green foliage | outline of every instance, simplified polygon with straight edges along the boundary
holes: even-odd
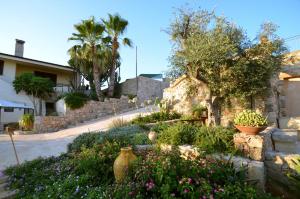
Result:
[[[8,168],[5,173],[10,176],[10,187],[19,190],[16,198],[28,199],[33,198],[83,198],[95,189],[99,187],[104,187],[108,184],[112,184],[114,180],[113,173],[113,168],[112,166],[115,159],[119,154],[121,146],[117,143],[112,141],[101,144],[96,147],[88,148],[83,147],[81,151],[82,152],[62,155],[56,158],[54,157],[44,159],[43,157],[17,166]]]
[[[260,114],[250,110],[245,110],[236,115],[236,116],[234,120],[234,124],[236,125],[245,126],[249,126],[256,127],[265,126],[269,123],[267,123],[267,119]]]
[[[174,49],[171,58],[171,70],[175,70],[169,74],[173,74],[184,73],[205,83],[209,90],[209,97],[206,101],[212,104],[213,100],[212,96],[219,100],[220,104],[233,96],[243,100],[248,100],[254,97],[264,97],[269,94],[270,89],[270,80],[273,76],[280,68],[286,48],[284,46],[283,40],[275,34],[277,27],[270,23],[263,25],[256,39],[253,40],[248,38],[246,33],[242,28],[237,26],[223,16],[218,16],[213,12],[202,10],[188,10],[180,9],[171,25],[168,31],[174,43]],[[210,123],[215,123],[216,118],[210,116],[218,114],[213,112],[220,110],[220,106],[213,110],[211,106],[207,106],[212,114],[208,115]]]
[[[144,129],[138,126],[134,125],[129,125],[131,126],[128,126],[113,128],[105,132],[93,133],[86,133],[82,134],[75,138],[73,142],[68,145],[68,152],[77,152],[81,151],[82,147],[85,146],[86,148],[90,148],[94,146],[94,145],[101,144],[107,141],[114,141],[118,143],[122,146],[135,145],[148,144],[152,143],[147,139],[147,135]]]
[[[183,145],[181,144],[193,144],[196,138],[197,130],[198,130],[196,126],[191,125],[182,123],[177,123],[177,124],[170,126],[162,131],[159,135],[157,142],[160,144]]]
[[[77,109],[83,107],[88,100],[88,97],[84,94],[79,92],[75,92],[73,93],[67,93],[64,98],[66,104],[68,108],[73,109],[71,110]]]
[[[156,113],[152,113],[149,115],[143,116],[143,117],[139,115],[138,117],[132,120],[132,124],[139,124],[154,123],[164,121],[170,120],[179,119],[181,115],[179,113],[173,112],[154,112]]]
[[[31,114],[24,114],[21,118],[19,122],[19,126],[23,129],[27,131],[31,130],[33,129],[34,121],[34,116]]]
[[[260,194],[256,193],[255,189],[245,183],[244,172],[242,171],[237,172],[232,165],[217,161],[203,159],[191,160],[183,160],[178,153],[160,154],[162,153],[153,153],[148,155],[145,159],[140,159],[130,170],[129,176],[124,183],[110,187],[105,192],[106,198],[122,198],[126,199],[133,198],[262,198],[267,194]]]
[[[191,125],[191,124],[178,123],[168,127],[162,126],[164,127],[157,127],[159,135],[157,142],[160,144],[181,145],[188,144],[192,145],[197,146],[199,150],[204,151],[207,153],[222,152],[235,152],[233,144],[233,134],[236,132],[232,129],[226,128],[219,126],[214,127],[200,126]]]
[[[194,105],[192,108],[192,115],[196,118],[200,118],[202,116],[203,112],[207,110],[208,109],[204,106],[200,104],[196,104],[198,105]]]
[[[53,86],[54,86],[51,80],[47,78],[39,77],[38,77],[31,73],[24,73],[19,76],[17,76],[13,82],[13,85],[16,92],[18,93],[22,91],[24,91],[27,95],[39,98],[43,98],[48,97],[52,92],[53,94]]]
[[[298,157],[291,160],[292,161],[292,165],[293,171],[288,172],[287,175],[291,182],[296,185],[298,191],[300,191],[299,189],[300,187],[300,157]]]

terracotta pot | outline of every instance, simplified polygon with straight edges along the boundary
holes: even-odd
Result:
[[[137,157],[133,154],[132,149],[131,147],[123,147],[122,149],[121,147],[121,152],[119,156],[116,159],[114,163],[113,167],[115,178],[117,183],[119,183],[123,181],[127,174],[128,168]]]
[[[249,135],[257,135],[257,134],[267,128],[266,127],[266,126],[257,127],[247,126],[243,126],[235,125],[235,126],[239,131]]]

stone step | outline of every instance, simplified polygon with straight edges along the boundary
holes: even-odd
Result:
[[[0,184],[2,184],[8,181],[8,176],[4,176],[0,177]]]
[[[275,151],[284,153],[289,154],[300,154],[300,143],[299,141],[295,142],[280,142],[276,141],[275,144]]]
[[[12,191],[8,191],[0,192],[0,199],[11,199],[15,198],[15,197],[17,193],[18,192],[14,190]]]
[[[8,183],[4,183],[0,184],[0,192],[6,191],[8,187]]]
[[[272,138],[275,143],[278,142],[297,143],[295,142],[299,141],[299,134],[297,130],[293,129],[278,129],[272,133]]]

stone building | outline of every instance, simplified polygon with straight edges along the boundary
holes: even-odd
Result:
[[[120,84],[121,88],[121,94],[124,95],[132,95],[137,96],[139,101],[142,102],[145,100],[151,99],[155,99],[156,97],[161,98],[163,97],[163,90],[168,87],[169,87],[169,82],[167,79],[163,78],[157,78],[157,73],[152,79],[149,73],[147,77],[146,77],[144,73],[144,76],[141,75],[135,78],[129,79],[128,79],[124,82]]]
[[[291,128],[300,129],[300,50],[289,53],[286,56],[284,62],[279,73],[274,76],[271,80],[269,97],[265,99],[254,99],[254,108],[267,116],[269,121],[282,128]],[[182,113],[189,113],[194,104],[199,104],[206,105],[205,98],[207,97],[208,91],[207,86],[202,82],[196,79],[187,77],[188,76],[184,75],[171,83],[170,87],[164,90],[163,98],[172,101],[175,110]],[[231,99],[232,107],[223,107],[221,111],[221,123],[225,125],[229,124],[233,119],[235,114],[243,109],[237,99]]]

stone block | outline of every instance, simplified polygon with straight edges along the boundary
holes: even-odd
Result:
[[[248,175],[248,177],[250,181],[257,181],[256,187],[260,190],[264,190],[265,189],[266,177],[264,162],[256,161],[250,161],[248,165],[248,171],[247,169]]]

